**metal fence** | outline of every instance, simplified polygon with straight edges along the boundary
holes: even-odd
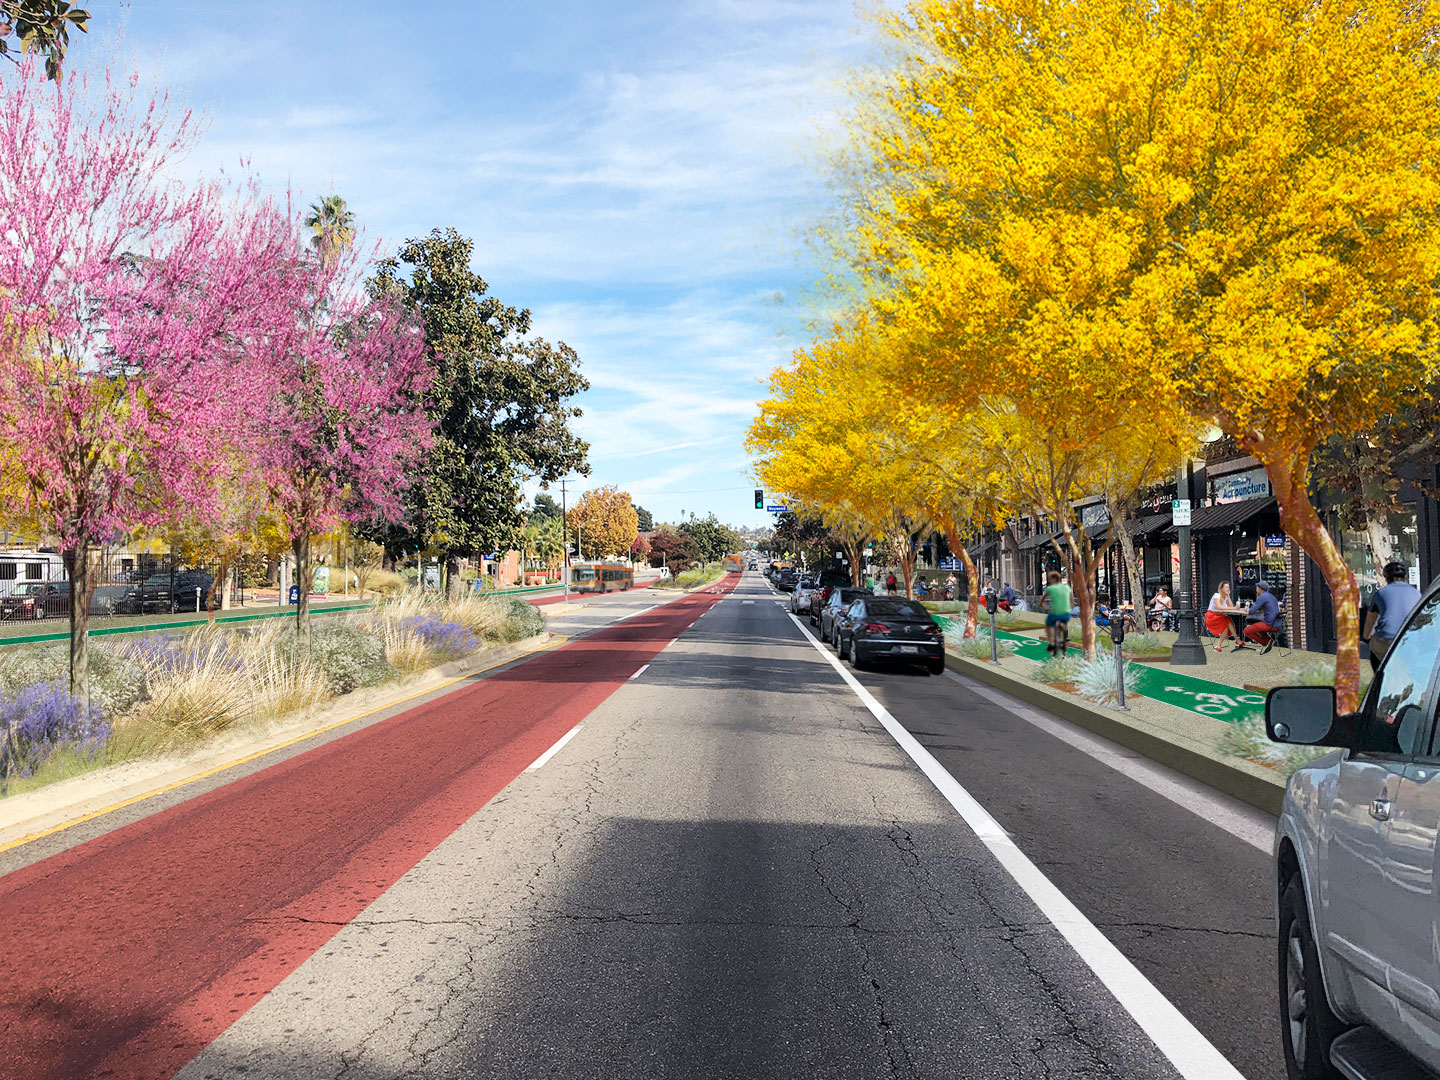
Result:
[[[120,548],[104,549],[91,567],[97,583],[89,605],[92,618],[123,617],[203,610],[220,604],[220,585],[216,583],[217,566],[188,565],[175,556]],[[61,556],[51,549],[0,549],[0,620],[6,623],[69,619],[71,603],[70,583]],[[250,597],[242,586],[246,584],[237,566],[230,574],[231,606],[242,607]]]

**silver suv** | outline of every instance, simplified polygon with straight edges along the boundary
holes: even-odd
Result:
[[[1288,1072],[1294,1080],[1346,1077],[1356,1080],[1440,1076],[1440,832],[1440,728],[1436,724],[1440,693],[1440,585],[1429,589],[1390,648],[1357,714],[1337,715],[1332,687],[1286,687],[1271,691],[1266,704],[1266,730],[1276,743],[1340,748],[1298,769],[1289,781],[1276,834],[1279,1005]]]

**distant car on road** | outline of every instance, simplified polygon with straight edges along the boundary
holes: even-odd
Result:
[[[1340,748],[1297,769],[1288,781],[1275,838],[1279,1021],[1290,1080],[1440,1076],[1440,777],[1440,585],[1429,589],[1391,644],[1357,714],[1337,715],[1332,686],[1278,687],[1267,696],[1265,722],[1270,739],[1286,744]]]
[[[844,612],[859,598],[868,594],[866,590],[854,588],[839,588],[832,591],[821,607],[818,615],[819,635],[822,642],[833,642],[836,617]]]
[[[169,572],[154,573],[122,600],[127,614],[167,613],[184,610],[199,611],[204,606],[213,582],[211,575],[202,571],[181,571],[172,576]]]
[[[800,578],[793,590],[790,602],[790,609],[793,614],[809,610],[810,596],[818,587],[818,583],[812,578]]]
[[[793,592],[800,580],[800,576],[798,572],[791,570],[785,570],[776,575],[775,582],[775,586],[778,590],[786,592]]]
[[[863,597],[856,600],[837,623],[836,640],[838,656],[842,659],[850,659],[858,670],[878,660],[887,660],[910,665],[923,664],[930,674],[941,674],[945,667],[943,631],[920,602],[896,597]]]

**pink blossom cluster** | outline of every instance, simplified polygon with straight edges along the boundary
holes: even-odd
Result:
[[[220,475],[235,479],[235,461],[266,489],[293,535],[321,532],[341,518],[373,518],[397,514],[409,465],[428,443],[429,427],[419,400],[429,377],[420,333],[398,311],[364,296],[362,260],[351,251],[323,261],[306,248],[294,209],[263,197],[253,183],[179,182],[173,166],[198,140],[197,120],[159,93],[146,93],[136,75],[89,80],[73,75],[49,85],[33,62],[0,73],[0,515],[30,517],[68,552],[118,540],[144,527],[221,513]]]

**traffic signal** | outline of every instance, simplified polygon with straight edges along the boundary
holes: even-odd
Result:
[[[756,509],[764,509],[764,498],[762,489],[754,489],[754,504]]]

